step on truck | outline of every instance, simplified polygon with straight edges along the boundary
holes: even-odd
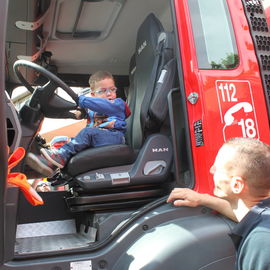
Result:
[[[209,170],[220,147],[225,141],[233,137],[256,138],[270,144],[269,124],[270,96],[270,6],[267,0],[90,0],[0,0],[1,23],[0,28],[0,119],[1,123],[0,150],[0,270],[81,270],[196,269],[234,269],[235,251],[229,234],[236,223],[205,207],[176,207],[165,202],[173,187],[187,187],[203,193],[213,194],[213,180]],[[27,181],[44,177],[28,166],[26,157],[28,153],[38,154],[41,148],[48,146],[41,137],[40,132],[44,118],[65,120],[73,117],[79,88],[82,93],[87,92],[89,75],[98,70],[107,70],[113,74],[118,89],[116,94],[126,101],[132,113],[127,120],[126,144],[110,145],[85,150],[72,157],[65,166],[47,180],[51,185],[53,191],[37,193],[45,204],[34,206],[35,202],[27,192],[10,180],[16,176]]]

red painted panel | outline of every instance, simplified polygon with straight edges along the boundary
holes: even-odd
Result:
[[[195,179],[196,182],[195,189],[201,192],[206,192],[211,193],[213,188],[213,182],[209,170],[214,161],[215,156],[218,150],[224,141],[232,137],[247,137],[258,138],[270,144],[269,122],[259,68],[254,50],[253,42],[249,31],[249,27],[244,12],[241,0],[233,1],[227,1],[232,20],[239,56],[240,63],[238,67],[232,70],[207,70],[199,69],[197,61],[192,29],[187,0],[175,0],[176,16],[179,38],[179,45],[182,57],[182,64],[186,97],[191,93],[196,91],[199,95],[199,99],[197,103],[193,105],[187,101],[189,125],[191,137]],[[202,125],[204,141],[204,146],[196,146],[194,130],[194,123],[199,120],[202,120]]]

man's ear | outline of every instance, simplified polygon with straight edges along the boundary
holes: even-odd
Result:
[[[231,188],[233,192],[233,193],[238,194],[239,194],[243,191],[245,186],[245,182],[242,177],[237,176],[233,176],[235,177],[232,177],[231,182],[230,181]]]

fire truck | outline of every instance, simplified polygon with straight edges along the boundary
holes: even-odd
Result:
[[[225,141],[233,137],[256,138],[270,144],[269,122],[270,104],[270,35],[269,31],[270,5],[268,0],[29,0],[1,0],[0,5],[1,20],[0,33],[0,97],[0,120],[2,124],[0,140],[1,161],[0,182],[0,270],[67,270],[184,269],[193,270],[234,269],[235,251],[229,235],[235,223],[223,216],[205,207],[175,207],[165,201],[174,187],[184,187],[193,189],[199,192],[213,194],[213,179],[209,172],[218,150]],[[126,143],[87,149],[73,156],[64,167],[48,180],[52,186],[65,188],[49,192],[35,193],[27,184],[27,180],[44,177],[28,166],[27,157],[29,153],[39,154],[41,147],[48,147],[39,134],[44,118],[65,119],[72,118],[77,107],[76,101],[78,96],[72,87],[88,88],[89,75],[98,70],[107,70],[113,74],[117,88],[117,95],[126,101],[132,113],[127,120]],[[17,110],[12,102],[12,92],[19,87],[30,91],[30,98]],[[43,204],[37,203],[33,196],[37,196]],[[61,90],[67,97],[60,95]]]

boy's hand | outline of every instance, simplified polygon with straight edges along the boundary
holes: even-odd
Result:
[[[100,123],[99,127],[105,128],[108,129],[112,129],[114,128],[115,120],[109,121],[108,121],[107,117],[105,120],[104,118],[101,125]]]
[[[105,127],[106,128],[111,129],[115,128],[114,127],[115,120],[111,120],[113,121],[107,122],[107,123]]]
[[[75,111],[74,112],[75,118],[78,119],[82,119],[82,112],[78,110],[77,110]]]
[[[81,120],[79,119],[84,119],[86,115],[87,114],[85,110],[79,107],[78,108],[75,112],[74,110],[74,115],[76,119]]]

